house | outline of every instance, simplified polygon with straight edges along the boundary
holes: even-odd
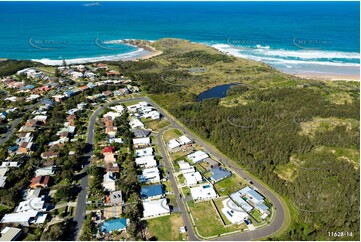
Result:
[[[104,155],[104,159],[105,163],[115,163],[116,161],[115,157],[113,153],[105,153]]]
[[[115,111],[115,112],[120,114],[124,113],[124,106],[122,105],[117,105],[109,108]]]
[[[195,172],[195,168],[192,166],[187,162],[183,160],[179,161],[178,160],[178,164],[180,168],[180,170],[182,174],[191,173]]]
[[[109,138],[108,142],[111,144],[113,143],[117,143],[122,144],[123,143],[123,139],[121,138]]]
[[[22,163],[23,162],[21,162],[6,161],[2,162],[0,169],[2,167],[20,167]]]
[[[248,201],[254,203],[252,204],[257,204],[264,203],[264,197],[261,195],[256,191],[252,189],[248,191],[245,195],[249,198]]]
[[[5,186],[7,177],[5,176],[0,176],[0,188],[3,188]]]
[[[192,139],[191,141],[187,136],[183,135],[184,136],[181,136],[178,138],[178,142],[182,145],[184,145],[192,143]]]
[[[53,151],[50,150],[50,151],[43,152],[41,155],[41,158],[46,159],[53,159],[59,157],[59,152]]]
[[[163,197],[163,191],[162,184],[156,184],[158,185],[143,186],[141,189],[140,196],[141,194],[141,199],[145,200],[148,199],[159,199]]]
[[[113,146],[108,146],[104,148],[103,149],[101,152],[103,155],[106,154],[110,153],[113,154],[115,149],[115,147]]]
[[[33,119],[37,121],[42,123],[46,123],[47,117],[46,115],[38,115],[33,118]]]
[[[113,125],[113,121],[112,116],[105,116],[104,119],[104,123],[106,127],[112,127]]]
[[[135,159],[136,164],[140,166],[141,167],[149,168],[152,167],[156,167],[157,165],[157,161],[155,159],[153,155],[151,156],[147,156],[139,157]]]
[[[109,135],[110,138],[114,138],[117,132],[117,127],[113,126],[109,126],[111,127],[106,127],[106,129],[105,133]]]
[[[12,146],[8,148],[8,152],[9,154],[13,154],[17,152],[19,148],[19,146],[15,145],[13,146]]]
[[[36,188],[38,189],[28,189],[22,190],[22,200],[27,201],[25,200],[30,200],[34,198],[39,198],[41,194],[41,188]]]
[[[110,204],[115,205],[119,205],[123,203],[123,201],[122,192],[120,191],[114,191],[112,192],[111,192],[109,196],[110,198]]]
[[[147,168],[143,170],[141,175],[138,175],[138,178],[140,182],[145,183],[159,183],[160,181],[160,176],[159,171],[157,167],[153,167],[155,168]]]
[[[168,145],[167,145],[170,150],[175,149],[173,148],[177,148],[181,146],[176,139],[171,139],[168,143]]]
[[[132,134],[133,133],[135,137],[140,138],[144,138],[149,136],[151,132],[152,131],[137,129],[131,129]]]
[[[110,163],[110,162],[105,165],[106,172],[110,172],[108,171],[118,173],[120,172],[120,169],[117,163]]]
[[[18,213],[20,213],[30,211],[46,211],[47,209],[46,205],[45,204],[45,196],[40,196],[42,197],[32,198],[31,199],[24,201],[20,202],[16,209],[14,210]]]
[[[21,229],[12,227],[5,227],[1,232],[0,241],[16,241],[18,237],[19,237],[21,233]]]
[[[144,137],[146,138],[135,138],[133,139],[133,143],[134,147],[142,147],[149,146],[151,143],[151,141],[149,137]]]
[[[267,214],[269,210],[269,207],[267,206],[263,203],[257,203],[259,204],[255,204],[255,208],[259,210],[262,214]]]
[[[106,191],[113,191],[117,190],[115,188],[116,183],[115,185],[115,173],[111,172],[107,172],[103,177],[103,186]]]
[[[28,154],[31,150],[33,143],[31,142],[22,142],[19,144],[19,148],[17,152],[17,153],[22,154]]]
[[[249,217],[248,213],[246,212],[240,207],[231,200],[231,199],[228,198],[222,201],[223,207],[221,210],[222,212],[226,217],[232,224],[239,224],[241,223]]]
[[[207,184],[208,185],[203,185],[196,187],[190,188],[192,198],[197,201],[198,200],[206,200],[213,199],[219,196],[211,185]]]
[[[139,128],[144,129],[145,126],[144,125],[138,118],[133,117],[129,122],[129,126],[130,125],[132,129]]]
[[[217,168],[214,168],[210,171],[212,175],[211,174],[211,179],[213,183],[219,182],[220,181],[226,178],[231,176],[233,174],[230,171],[224,168],[219,167],[215,167]]]
[[[34,223],[36,224],[40,224],[44,223],[47,217],[47,214],[37,211],[31,210],[26,212],[16,213],[5,214],[3,218],[1,219],[0,223],[14,223],[22,225],[27,227]]]
[[[50,176],[55,174],[56,166],[49,166],[45,167],[39,168],[35,170],[35,176]]]
[[[198,171],[191,173],[187,173],[183,174],[184,177],[186,181],[187,186],[192,186],[197,184],[197,183],[202,181],[202,177],[200,173]]]
[[[147,201],[143,201],[143,209],[144,207],[143,216],[144,218],[159,217],[157,216],[169,215],[170,213],[170,209],[166,199],[164,197],[163,199],[157,200]]]
[[[124,218],[118,218],[116,219],[108,220],[103,222],[101,226],[101,232],[106,233],[110,233],[116,231],[121,231],[126,229],[127,225],[127,220]]]
[[[50,180],[50,176],[37,176],[39,177],[34,177],[31,181],[30,188],[35,189],[40,187],[43,188],[48,188],[49,186]]]
[[[200,151],[197,151],[191,154],[187,155],[187,158],[193,162],[193,163],[197,163],[209,157],[208,154],[207,155],[204,151],[198,150]]]
[[[137,149],[135,152],[137,157],[149,156],[153,155],[153,148],[151,147],[146,147],[148,148],[141,149]]]
[[[248,203],[242,198],[242,194],[238,191],[230,195],[230,197],[233,201],[234,202],[240,207],[247,212],[249,212],[253,210],[253,206],[252,206]]]
[[[156,120],[160,119],[161,116],[159,112],[157,111],[153,111],[155,110],[151,111],[143,115],[144,118],[151,118],[152,120]]]
[[[76,116],[74,114],[70,114],[72,115],[69,115],[66,117],[67,121],[67,126],[75,126],[75,124]]]
[[[206,158],[205,160],[204,158],[204,161],[207,165],[205,169],[208,171],[209,171],[214,168],[219,167],[219,163],[216,161],[210,158]]]

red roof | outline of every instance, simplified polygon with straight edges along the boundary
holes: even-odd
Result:
[[[102,154],[107,153],[114,153],[114,151],[115,147],[113,146],[108,146],[104,148],[103,147]]]

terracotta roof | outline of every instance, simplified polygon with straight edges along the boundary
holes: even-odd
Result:
[[[106,153],[114,153],[114,151],[115,147],[113,146],[108,146],[104,148],[103,149],[101,153],[103,154]]]

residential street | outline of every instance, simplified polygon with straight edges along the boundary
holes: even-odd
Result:
[[[162,134],[170,127],[179,129],[190,138],[200,145],[207,152],[211,154],[218,159],[231,170],[247,180],[252,180],[254,186],[272,202],[276,210],[272,222],[268,225],[258,229],[217,238],[216,240],[237,240],[242,241],[260,239],[271,235],[282,228],[285,218],[285,211],[283,205],[274,192],[244,171],[241,168],[237,167],[231,162],[221,153],[211,147],[202,140],[198,138],[182,125],[173,119],[167,114],[155,103],[147,97],[141,97],[124,100],[120,100],[105,104],[94,112],[90,118],[87,136],[87,145],[89,148],[89,152],[85,155],[90,162],[94,135],[94,127],[97,116],[99,115],[104,108],[121,103],[138,100],[147,102],[158,110],[165,118],[171,122],[170,126],[163,129],[156,135],[163,158],[167,167],[170,167],[170,163],[166,154],[164,145],[161,138]],[[81,229],[83,224],[86,211],[86,200],[88,185],[88,177],[86,174],[81,180],[81,191],[78,196],[77,203],[76,212],[74,220],[74,233],[71,234],[69,239],[79,240],[81,233]],[[192,224],[186,210],[183,199],[177,199],[178,205],[181,212],[184,224],[188,229],[188,240],[199,240],[195,234]],[[172,172],[169,176],[176,197],[179,198],[179,190]],[[84,166],[83,172],[85,172],[86,168],[89,164],[88,161]]]

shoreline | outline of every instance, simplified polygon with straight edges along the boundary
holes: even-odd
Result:
[[[344,81],[349,82],[347,81],[356,82],[360,82],[360,76],[358,75],[336,75],[326,74],[308,73],[299,73],[294,76],[296,76],[302,78],[311,80],[330,81]]]
[[[146,40],[126,39],[120,41],[121,43],[137,48],[137,50],[130,52],[109,56],[93,57],[84,58],[64,59],[70,64],[78,64],[91,63],[105,61],[137,61],[146,60],[157,56],[162,54],[163,52],[157,49],[150,45],[151,42]],[[344,74],[318,73],[300,72],[293,75],[299,77],[310,80],[331,81],[349,81],[360,82],[360,75],[348,75]],[[63,60],[53,60],[43,58],[45,59],[33,59],[30,61],[39,62],[46,65],[54,66],[61,65]],[[226,52],[226,53],[216,48],[214,49],[218,50],[224,54],[233,56],[239,58],[243,58]],[[292,75],[284,70],[276,68],[279,71],[286,74]],[[4,58],[0,58],[0,61],[5,61],[10,59]],[[213,48],[215,47],[209,46]]]

